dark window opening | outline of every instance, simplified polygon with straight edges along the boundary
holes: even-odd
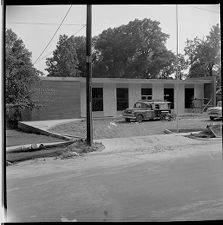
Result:
[[[92,88],[92,111],[103,111],[103,88]]]
[[[138,102],[134,104],[134,108],[141,108],[141,103]]]
[[[141,99],[144,100],[152,100],[152,88],[142,88],[141,91]]]
[[[160,109],[160,105],[159,104],[155,104],[155,109]]]
[[[194,91],[194,88],[185,88],[185,108],[193,108]]]
[[[206,105],[210,100],[212,96],[212,85],[210,84],[204,84],[204,104]],[[213,103],[213,99],[210,103],[210,107]]]
[[[174,89],[172,88],[164,88],[164,100],[170,102],[171,102],[170,107],[172,110],[174,107]]]
[[[128,91],[128,88],[118,88],[116,89],[117,105],[117,111],[121,111],[124,110],[129,107]]]

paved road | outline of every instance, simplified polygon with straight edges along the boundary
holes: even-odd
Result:
[[[164,221],[187,220],[210,220],[223,219],[223,175],[222,146],[221,140],[207,144],[180,147],[176,150],[159,153],[149,154],[145,151],[104,154],[100,153],[90,153],[87,157],[64,160],[47,159],[46,161],[39,160],[29,161],[7,167],[8,219],[12,222],[37,222],[82,221]]]

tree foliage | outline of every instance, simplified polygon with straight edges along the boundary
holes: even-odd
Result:
[[[79,71],[81,77],[85,77],[86,75],[86,37],[82,36],[77,36],[72,39],[74,43],[76,50],[78,62],[79,62],[77,67]],[[93,66],[97,58],[98,52],[95,48],[95,43],[97,39],[97,37],[93,37],[92,40],[92,60]]]
[[[159,71],[158,78],[160,78],[167,79],[171,77],[169,76],[174,74],[178,79],[186,78],[186,73],[185,71],[188,67],[188,65],[185,59],[184,55],[180,54],[178,54],[178,61],[177,59],[177,55],[169,51],[169,54],[165,56],[166,58],[167,63],[165,67]],[[177,72],[178,70],[178,74]]]
[[[48,76],[53,77],[75,77],[80,75],[80,71],[78,70],[78,66],[79,62],[77,57],[75,41],[74,40],[74,36],[69,37],[66,35],[60,35],[56,48],[53,52],[53,57],[47,59],[46,63],[47,67],[46,69],[48,73]]]
[[[185,54],[188,58],[188,64],[190,65],[189,76],[190,77],[197,77],[212,76],[213,74],[213,69],[215,69],[215,73],[219,75],[220,67],[221,67],[220,62],[220,50],[221,46],[220,37],[220,28],[218,24],[211,28],[210,34],[205,37],[207,38],[202,40],[198,38],[197,37],[192,40],[187,40],[185,50],[184,48]]]
[[[116,28],[104,30],[101,34],[92,38],[92,47],[93,77],[107,77],[140,78],[155,78],[159,77],[164,78],[169,76],[173,71],[175,58],[174,54],[166,49],[165,43],[169,36],[161,31],[160,24],[158,21],[153,21],[149,19],[148,19],[130,21],[127,25],[123,25]],[[46,63],[48,68],[46,69],[49,73],[49,76],[85,76],[86,64],[86,38],[82,36],[80,37],[74,37],[72,36],[69,38],[65,35],[59,37],[60,38],[52,58],[48,58]]]
[[[83,36],[78,36],[71,39],[73,40],[77,55],[78,63],[77,67],[81,77],[84,77],[85,76],[86,66],[86,38]]]
[[[18,38],[16,34],[10,29],[6,29],[5,38],[5,97],[5,101],[8,106],[22,108],[30,107],[31,108],[35,106],[35,105],[31,98],[32,90],[32,86],[38,80],[38,76],[40,72],[33,67],[31,60],[31,53],[26,49],[24,44],[22,40]]]
[[[102,32],[97,38],[95,42],[95,48],[98,54],[93,69],[93,75],[97,77],[103,76],[108,77],[149,78],[156,78],[159,72],[166,67],[168,67],[171,62],[168,57],[173,54],[165,48],[165,43],[169,35],[162,32],[158,21],[153,21],[149,19],[140,20],[136,19],[126,24],[112,29],[110,28]]]

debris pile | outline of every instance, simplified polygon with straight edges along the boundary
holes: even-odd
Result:
[[[207,138],[211,138],[222,137],[222,125],[220,124],[216,124],[214,125],[207,125],[206,128],[202,131],[198,133],[191,133],[190,136],[192,137]]]
[[[86,140],[80,139],[79,139],[72,144],[67,147],[57,158],[64,159],[72,158],[81,156],[85,153],[102,150],[105,148],[103,144],[98,142],[94,142],[93,141],[92,146],[87,145]]]
[[[110,129],[113,127],[111,126],[115,126],[116,128],[117,124],[114,122],[110,122],[108,126],[106,126]]]

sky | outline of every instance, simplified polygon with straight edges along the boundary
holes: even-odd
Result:
[[[32,52],[32,61],[35,67],[41,71],[46,75],[48,73],[44,70],[46,67],[46,57],[51,57],[54,50],[59,39],[59,36],[65,34],[69,36],[86,36],[86,5],[73,5],[70,9],[70,5],[16,5],[12,6],[6,6],[6,28],[10,28],[16,33],[18,37],[22,39],[27,49]],[[135,19],[142,19],[146,18],[159,21],[162,32],[171,35],[166,43],[166,48],[176,53],[177,44],[176,25],[176,5],[172,4],[166,5],[151,5],[147,4],[141,5],[133,5],[92,5],[92,36],[98,35],[104,30],[126,24]],[[179,53],[184,53],[186,39],[203,38],[208,35],[213,25],[220,24],[220,4],[198,5],[188,5],[178,4],[178,33]],[[58,27],[64,18],[62,26]],[[52,38],[56,31],[57,32],[53,39]]]

